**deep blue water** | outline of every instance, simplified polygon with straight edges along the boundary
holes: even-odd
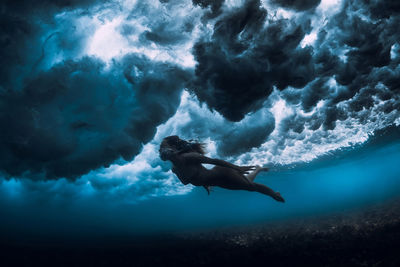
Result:
[[[45,201],[32,203],[28,200],[16,203],[1,203],[2,222],[0,230],[3,236],[21,235],[24,239],[35,238],[45,239],[60,236],[89,238],[95,236],[126,236],[140,234],[202,230],[258,224],[325,214],[345,210],[352,210],[372,204],[385,201],[400,196],[400,131],[392,128],[388,133],[373,138],[364,145],[327,156],[315,161],[290,168],[260,174],[257,180],[280,192],[286,200],[285,204],[279,203],[268,197],[255,192],[233,191],[216,188],[209,197],[203,188],[196,188],[190,193],[186,195],[155,198],[127,205],[106,202],[100,199],[76,200],[64,205]]]
[[[186,196],[173,197],[148,201],[135,207],[148,217],[156,217],[158,210],[160,215],[154,224],[147,224],[145,228],[164,229],[173,230],[228,226],[247,224],[255,224],[314,215],[320,215],[345,210],[351,210],[368,205],[384,201],[400,196],[400,139],[394,136],[389,137],[385,136],[378,140],[372,140],[367,144],[354,149],[340,152],[322,159],[286,170],[275,171],[261,174],[256,178],[258,182],[263,183],[280,192],[286,200],[284,204],[276,202],[268,197],[254,192],[238,191],[231,191],[218,188],[208,196],[203,188],[197,188]]]

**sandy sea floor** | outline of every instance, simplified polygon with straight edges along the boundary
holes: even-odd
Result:
[[[309,217],[285,222],[235,228],[228,228],[209,231],[195,232],[184,232],[162,236],[106,240],[98,240],[92,243],[71,242],[66,245],[58,242],[41,244],[6,241],[2,240],[0,266],[140,266],[244,266],[249,264],[259,266],[400,266],[400,198],[366,207],[361,210],[353,211],[345,211],[318,217]]]

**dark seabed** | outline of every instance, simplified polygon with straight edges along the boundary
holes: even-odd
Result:
[[[357,211],[335,213],[327,216],[300,218],[287,221],[283,224],[275,223],[251,227],[229,228],[212,231],[202,231],[144,237],[140,236],[127,238],[99,239],[86,243],[60,243],[56,241],[39,245],[34,243],[20,244],[3,243],[1,247],[3,266],[230,266],[245,266],[249,264],[259,266],[400,266],[400,260],[399,250],[400,244],[400,199],[370,206]]]

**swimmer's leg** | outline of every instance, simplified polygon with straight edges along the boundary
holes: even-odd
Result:
[[[279,192],[276,192],[272,190],[272,189],[267,186],[262,184],[256,183],[253,182],[253,187],[255,192],[256,191],[263,194],[267,195],[271,197],[277,201],[280,202],[285,202],[285,201],[282,196],[281,196]]]
[[[264,171],[268,171],[269,169],[265,167],[257,166],[256,165],[256,169],[252,172],[247,175],[245,175],[248,180],[252,182],[253,182],[256,177],[257,176],[259,172]]]
[[[247,177],[232,169],[218,166],[217,166],[210,170],[209,177],[210,185],[217,186],[228,189],[235,190],[240,190],[255,191],[269,196],[280,202],[285,202],[279,192],[275,192],[270,188],[262,184],[255,183],[249,180]],[[258,172],[262,170],[261,168]]]

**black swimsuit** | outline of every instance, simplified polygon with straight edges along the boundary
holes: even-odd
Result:
[[[180,179],[183,181],[190,183],[196,186],[200,185],[204,185],[199,183],[202,181],[200,180],[202,179],[198,179],[199,177],[199,171],[193,172],[189,177],[184,175],[183,173],[178,170],[180,169],[174,166],[172,169],[172,173],[173,171],[178,177]]]

